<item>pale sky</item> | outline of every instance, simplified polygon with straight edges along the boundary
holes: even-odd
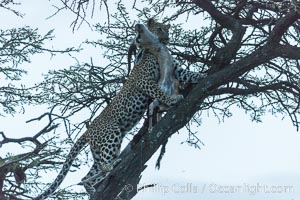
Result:
[[[247,199],[256,200],[266,199],[279,200],[295,200],[300,198],[300,157],[300,135],[292,125],[288,118],[284,119],[267,114],[263,118],[263,123],[253,123],[243,111],[235,108],[232,117],[219,124],[215,118],[202,114],[202,125],[197,128],[198,136],[205,145],[200,150],[181,143],[187,139],[186,131],[180,131],[180,134],[175,134],[171,137],[167,146],[167,151],[162,161],[160,170],[155,170],[155,162],[158,156],[157,152],[148,163],[148,167],[143,174],[140,186],[151,184],[158,184],[154,187],[140,192],[134,199],[150,200],[155,199],[159,200],[170,199],[187,199],[196,200],[200,199],[229,200]],[[47,21],[44,20],[55,11],[48,1],[34,0],[26,0],[19,9],[27,15],[23,19],[19,18],[8,12],[1,10],[0,19],[3,29],[27,25],[38,28],[42,35],[54,27],[56,37],[51,45],[57,48],[64,48],[78,45],[87,38],[96,39],[99,35],[86,26],[82,26],[79,30],[73,33],[70,24],[75,17],[65,12]],[[37,55],[32,58],[32,63],[23,65],[30,72],[24,82],[29,83],[33,80],[41,80],[41,73],[45,73],[50,69],[66,67],[73,64],[73,60],[62,56],[55,57],[51,59],[49,55]],[[44,111],[31,109],[24,115],[18,115],[0,119],[1,127],[0,131],[11,134],[10,137],[17,137],[31,136],[33,127],[38,131],[38,124],[26,124],[25,121],[38,115]],[[72,181],[69,173],[63,187],[73,184],[74,176],[79,181],[88,170],[72,172]],[[90,52],[85,51],[84,55],[78,54],[79,59],[88,61],[91,56],[96,57],[101,61],[101,54],[97,52]],[[4,156],[6,152],[19,152],[14,146],[9,145],[1,148],[0,155]]]

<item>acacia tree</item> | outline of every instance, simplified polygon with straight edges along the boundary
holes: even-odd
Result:
[[[28,72],[21,66],[25,63],[30,63],[32,55],[47,53],[51,56],[78,51],[78,49],[72,48],[67,48],[63,50],[59,50],[52,48],[48,48],[46,44],[54,38],[53,29],[43,35],[39,34],[37,29],[33,29],[27,26],[9,29],[0,29],[0,119],[8,115],[12,116],[19,113],[26,113],[26,106],[33,105],[42,103],[40,94],[39,94],[37,85],[24,85],[21,80]],[[33,191],[31,186],[38,175],[30,170],[35,168],[42,164],[48,163],[42,161],[43,157],[48,157],[52,154],[58,154],[60,150],[54,149],[43,150],[45,146],[53,144],[52,141],[41,142],[37,139],[44,134],[50,132],[58,126],[52,123],[52,118],[49,114],[49,123],[45,125],[43,129],[32,133],[33,137],[17,138],[13,138],[11,133],[6,133],[0,130],[0,149],[8,144],[19,145],[25,149],[25,153],[19,154],[8,153],[5,157],[0,157],[0,199],[13,199],[29,197],[29,192]],[[25,15],[21,13],[14,7],[21,4],[11,0],[0,0],[0,9],[9,11],[20,17]]]
[[[121,154],[122,161],[98,187],[97,192],[92,199],[131,199],[138,191],[137,185],[141,174],[146,167],[145,163],[158,149],[161,145],[165,146],[170,136],[190,123],[199,123],[203,111],[213,112],[220,119],[231,116],[231,107],[237,106],[250,114],[252,121],[261,121],[261,117],[267,111],[289,117],[298,131],[299,126],[300,86],[299,66],[300,52],[299,35],[300,27],[299,20],[300,16],[299,5],[293,1],[221,1],[194,0],[190,1],[157,1],[149,0],[142,3],[132,2],[129,8],[123,5],[121,0],[117,4],[117,9],[113,12],[112,5],[108,5],[105,1],[99,1],[105,6],[98,12],[107,14],[108,19],[106,24],[96,24],[96,30],[106,37],[97,41],[86,41],[84,45],[92,45],[98,49],[104,49],[103,59],[108,61],[107,65],[98,66],[93,62],[95,58],[88,61],[79,61],[68,69],[51,71],[45,76],[45,80],[37,85],[39,98],[39,103],[50,104],[50,111],[34,120],[48,117],[50,121],[45,131],[33,138],[38,143],[43,144],[43,154],[37,151],[34,168],[27,162],[23,162],[21,167],[34,169],[36,173],[27,176],[38,177],[40,169],[47,170],[60,168],[63,159],[53,159],[54,155],[66,155],[68,148],[54,146],[60,140],[51,137],[60,122],[64,124],[68,137],[64,142],[69,147],[74,139],[88,126],[90,122],[112,99],[126,80],[128,72],[126,56],[130,41],[134,34],[133,27],[136,19],[132,18],[129,12],[136,13],[137,18],[145,20],[150,17],[157,16],[163,17],[163,22],[172,24],[169,47],[173,57],[181,61],[184,67],[199,72],[206,72],[208,76],[195,85],[188,85],[184,91],[186,97],[184,101],[177,106],[170,109],[163,119],[148,133],[148,127],[147,116],[143,121],[134,138]],[[57,12],[62,12],[66,8],[76,15],[72,29],[88,21],[87,12],[95,13],[96,1],[62,1],[62,7],[57,6]],[[191,30],[185,29],[178,23],[183,16],[189,22],[199,23],[198,27]],[[79,197],[80,194],[61,190],[54,194],[56,198]],[[41,182],[30,181],[24,183],[33,187],[38,191],[42,191]],[[189,142],[197,146],[200,142],[197,136],[189,128],[191,138]],[[81,116],[87,113],[86,117],[74,122],[74,116]],[[41,137],[46,135],[52,140],[48,140]],[[23,161],[28,161],[29,157],[24,157]],[[160,159],[164,152],[162,147]],[[5,137],[3,141],[10,141]]]
[[[30,63],[32,55],[36,54],[49,53],[52,57],[58,53],[69,53],[77,50],[74,48],[70,48],[63,50],[50,49],[45,47],[47,42],[54,38],[52,30],[44,35],[40,35],[36,30],[29,27],[23,27],[4,30],[0,30],[0,78],[1,82],[0,87],[0,117],[26,112],[26,106],[39,104],[42,103],[40,94],[35,91],[39,90],[37,85],[29,86],[22,84],[22,79],[28,72],[21,67],[23,63]],[[48,141],[42,143],[37,139],[44,134],[50,132],[58,126],[52,123],[52,116],[48,114],[49,118],[49,122],[42,130],[34,132],[32,137],[27,137],[18,139],[10,137],[12,133],[5,133],[0,130],[1,141],[0,142],[0,148],[7,144],[18,144],[24,147],[29,146],[26,153],[15,155],[10,153],[4,158],[0,158],[0,199],[13,199],[17,197],[28,197],[28,190],[32,191],[30,186],[37,175],[31,173],[27,178],[28,184],[22,185],[25,181],[27,172],[31,169],[34,169],[42,163],[42,157],[49,157],[52,153],[57,154],[60,150],[54,149],[43,151],[44,147],[52,143]]]

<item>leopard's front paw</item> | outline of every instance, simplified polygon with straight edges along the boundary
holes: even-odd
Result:
[[[184,99],[183,95],[177,95],[172,97],[173,99],[173,100],[171,104],[171,106],[178,104],[178,103]]]

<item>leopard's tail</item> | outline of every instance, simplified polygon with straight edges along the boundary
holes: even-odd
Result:
[[[80,152],[83,147],[87,144],[87,141],[84,133],[76,142],[72,148],[71,148],[70,152],[67,157],[65,162],[64,163],[62,168],[58,175],[54,181],[50,186],[50,187],[37,197],[33,198],[35,200],[43,200],[47,198],[57,189],[64,179],[68,172],[74,160]]]

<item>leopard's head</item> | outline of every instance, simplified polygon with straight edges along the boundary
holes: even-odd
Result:
[[[160,23],[156,21],[152,18],[149,18],[147,22],[148,29],[158,37],[161,43],[166,44],[164,45],[168,44],[169,40],[169,34],[170,24],[166,25],[167,24]]]

